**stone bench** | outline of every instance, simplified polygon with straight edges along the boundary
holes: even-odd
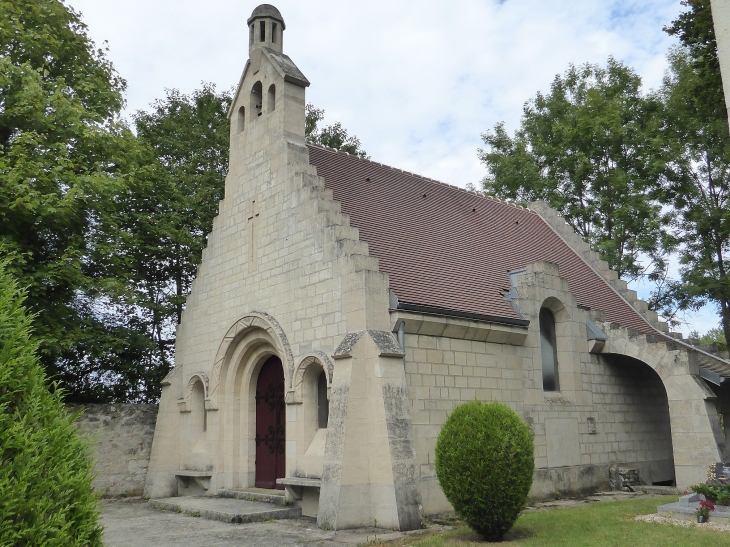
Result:
[[[286,478],[277,479],[275,483],[284,485],[288,494],[291,498],[300,502],[303,516],[316,517],[318,512],[319,498],[319,491],[321,487],[321,479],[294,477],[284,477]]]
[[[310,478],[290,477],[286,477],[275,480],[277,484],[281,484],[286,486],[303,487],[312,487],[321,488],[321,479]]]
[[[207,491],[209,488],[212,475],[211,471],[180,470],[171,473],[184,488],[189,488],[191,479],[200,486],[203,490]]]

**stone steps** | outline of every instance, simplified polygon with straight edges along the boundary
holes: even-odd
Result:
[[[227,498],[215,496],[184,496],[180,497],[151,499],[148,503],[153,509],[170,511],[204,519],[237,524],[294,518],[301,518],[301,508],[292,506],[280,506],[266,502]]]
[[[269,490],[257,488],[253,489],[238,490],[228,489],[219,490],[216,495],[222,498],[261,502],[282,506],[287,506],[284,490]]]

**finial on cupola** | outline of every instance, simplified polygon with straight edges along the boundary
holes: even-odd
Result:
[[[254,9],[247,22],[249,27],[249,52],[251,53],[255,48],[264,47],[270,48],[280,53],[283,52],[283,32],[285,29],[285,24],[282,16],[278,9],[274,6],[269,4],[262,4]]]

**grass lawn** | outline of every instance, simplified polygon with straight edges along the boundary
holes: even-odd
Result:
[[[614,502],[593,503],[571,508],[541,510],[522,515],[500,545],[501,547],[514,546],[526,547],[531,546],[550,547],[554,546],[577,547],[583,546],[592,547],[610,546],[614,547],[681,547],[717,547],[721,545],[730,545],[730,533],[639,522],[633,520],[635,515],[655,513],[657,505],[677,501],[677,496],[666,496]],[[391,547],[464,547],[476,545],[486,545],[468,527],[464,526],[451,531],[428,536],[408,537],[387,545]]]

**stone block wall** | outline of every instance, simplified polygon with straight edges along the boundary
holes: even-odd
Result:
[[[494,400],[503,402],[523,416],[524,406],[523,383],[523,360],[527,351],[522,347],[467,340],[409,334],[405,338],[405,366],[411,415],[423,506],[426,515],[452,510],[438,484],[434,463],[435,444],[442,425],[453,408],[464,402],[476,399],[488,401]]]
[[[158,405],[153,404],[98,404],[94,405],[73,405],[68,408],[73,412],[80,410],[82,412],[77,424],[80,430],[91,438],[93,442],[96,474],[93,484],[95,489],[101,492],[104,497],[111,497],[127,495],[141,495],[144,488],[157,416]]]
[[[636,468],[642,481],[647,484],[674,480],[674,468],[669,406],[666,391],[659,377],[648,365],[620,356],[593,356],[593,361],[584,375],[587,385],[593,385],[593,400],[595,411],[596,428],[602,435],[585,435],[582,441],[591,456],[591,463],[601,464],[618,462]]]
[[[583,491],[608,486],[609,469],[612,464],[624,464],[636,467],[645,483],[671,481],[674,477],[669,409],[666,392],[659,377],[644,363],[595,356],[588,353],[580,353],[580,383],[569,392],[542,392],[541,374],[530,343],[520,346],[410,334],[405,336],[405,365],[424,512],[430,514],[450,509],[438,485],[434,464],[434,450],[439,431],[447,416],[455,406],[470,400],[500,401],[511,407],[529,424],[535,435],[536,472],[531,495],[538,497],[548,496],[557,491]]]

